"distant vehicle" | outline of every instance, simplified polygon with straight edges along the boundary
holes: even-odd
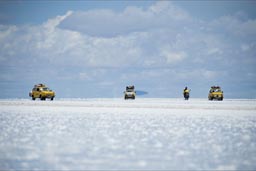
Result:
[[[212,86],[209,92],[208,99],[211,100],[221,100],[222,101],[224,97],[223,92],[224,91],[222,91],[220,86]]]
[[[29,92],[29,96],[33,99],[31,100],[35,100],[36,98],[40,98],[41,100],[45,100],[47,98],[53,100],[55,96],[55,92],[49,89],[46,85],[42,84],[36,84],[38,85],[34,85],[34,87],[30,93]]]
[[[127,85],[126,90],[124,93],[124,98],[125,100],[130,98],[131,99],[135,99],[136,94],[135,89],[135,87],[133,86],[128,86]]]

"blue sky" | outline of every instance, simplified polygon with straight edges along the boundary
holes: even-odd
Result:
[[[126,85],[135,85],[136,89],[149,92],[144,97],[162,97],[171,98],[182,97],[182,89],[187,85],[191,90],[191,97],[207,98],[209,88],[213,85],[220,85],[223,89],[226,98],[256,98],[256,14],[255,9],[256,1],[123,1],[0,1],[0,85],[1,91],[0,98],[28,98],[28,93],[35,83],[44,83],[55,90],[58,98],[121,97]]]

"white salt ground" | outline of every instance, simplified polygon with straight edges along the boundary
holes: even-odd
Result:
[[[58,99],[54,101],[33,101],[25,99],[12,99],[8,100],[0,100],[0,170],[119,170],[245,170],[256,170],[256,100],[238,100],[210,101],[203,99],[192,99],[188,101],[181,99],[140,99],[124,101],[123,99]]]

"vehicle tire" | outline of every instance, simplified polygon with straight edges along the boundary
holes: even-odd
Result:
[[[32,100],[35,100],[34,96],[32,94]]]
[[[45,98],[40,95],[39,97],[41,100],[45,100]]]
[[[54,97],[51,97],[51,101],[55,100],[54,99]]]

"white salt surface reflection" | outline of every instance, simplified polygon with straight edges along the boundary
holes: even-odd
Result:
[[[125,101],[121,99],[60,99],[55,101],[6,100],[0,100],[0,170],[101,170],[140,170],[252,170],[256,170],[256,100],[225,100],[221,102],[198,99],[193,99],[186,101],[179,99],[138,99]]]

